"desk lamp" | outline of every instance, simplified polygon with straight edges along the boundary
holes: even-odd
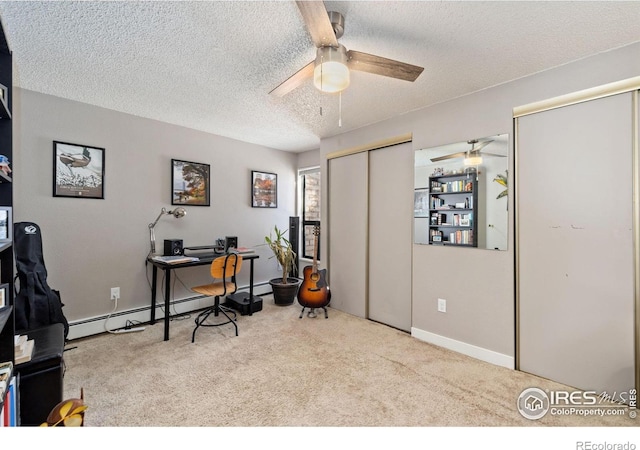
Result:
[[[156,225],[162,216],[166,214],[168,215],[172,215],[176,218],[183,218],[186,214],[186,210],[181,207],[175,209],[171,211],[167,211],[167,209],[163,207],[160,213],[154,222],[149,224],[150,242],[150,256],[154,256],[156,251],[155,246],[155,234],[154,229]]]

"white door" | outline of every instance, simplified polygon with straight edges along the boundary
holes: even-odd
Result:
[[[331,294],[331,307],[366,319],[368,243],[368,153],[364,152],[329,160],[328,169],[329,209],[328,213],[329,229],[329,263],[327,276]]]
[[[369,152],[369,288],[368,307],[370,319],[406,331],[411,329],[412,232],[413,210],[413,163],[414,153],[410,142],[374,150]]]
[[[519,369],[580,389],[623,393],[634,386],[634,278],[632,196],[632,93],[626,93],[520,117],[517,122],[516,183],[518,307],[518,351]]]

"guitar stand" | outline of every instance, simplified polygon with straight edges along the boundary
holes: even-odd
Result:
[[[311,318],[316,318],[317,316],[316,312],[315,311],[316,308],[310,308],[308,312],[307,311],[307,316]],[[322,307],[323,311],[324,309],[325,319],[329,318],[328,317],[328,313],[326,307]],[[299,319],[303,318],[304,313],[306,306],[304,306],[300,314]]]

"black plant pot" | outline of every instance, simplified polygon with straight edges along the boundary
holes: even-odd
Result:
[[[290,305],[294,302],[301,280],[289,277],[287,280],[287,284],[282,284],[282,278],[275,278],[270,280],[269,282],[272,288],[275,305]]]

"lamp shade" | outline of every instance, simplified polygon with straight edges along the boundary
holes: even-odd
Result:
[[[186,215],[186,211],[184,208],[180,207],[173,210],[168,213],[171,214],[176,218],[181,218],[185,216]]]
[[[350,74],[347,65],[348,58],[344,46],[340,45],[338,48],[330,47],[322,47],[318,48],[315,62],[314,75],[314,84],[317,89],[323,92],[334,93],[344,90],[350,84]]]
[[[464,165],[467,166],[474,166],[481,165],[483,161],[481,156],[471,156],[464,158]]]

